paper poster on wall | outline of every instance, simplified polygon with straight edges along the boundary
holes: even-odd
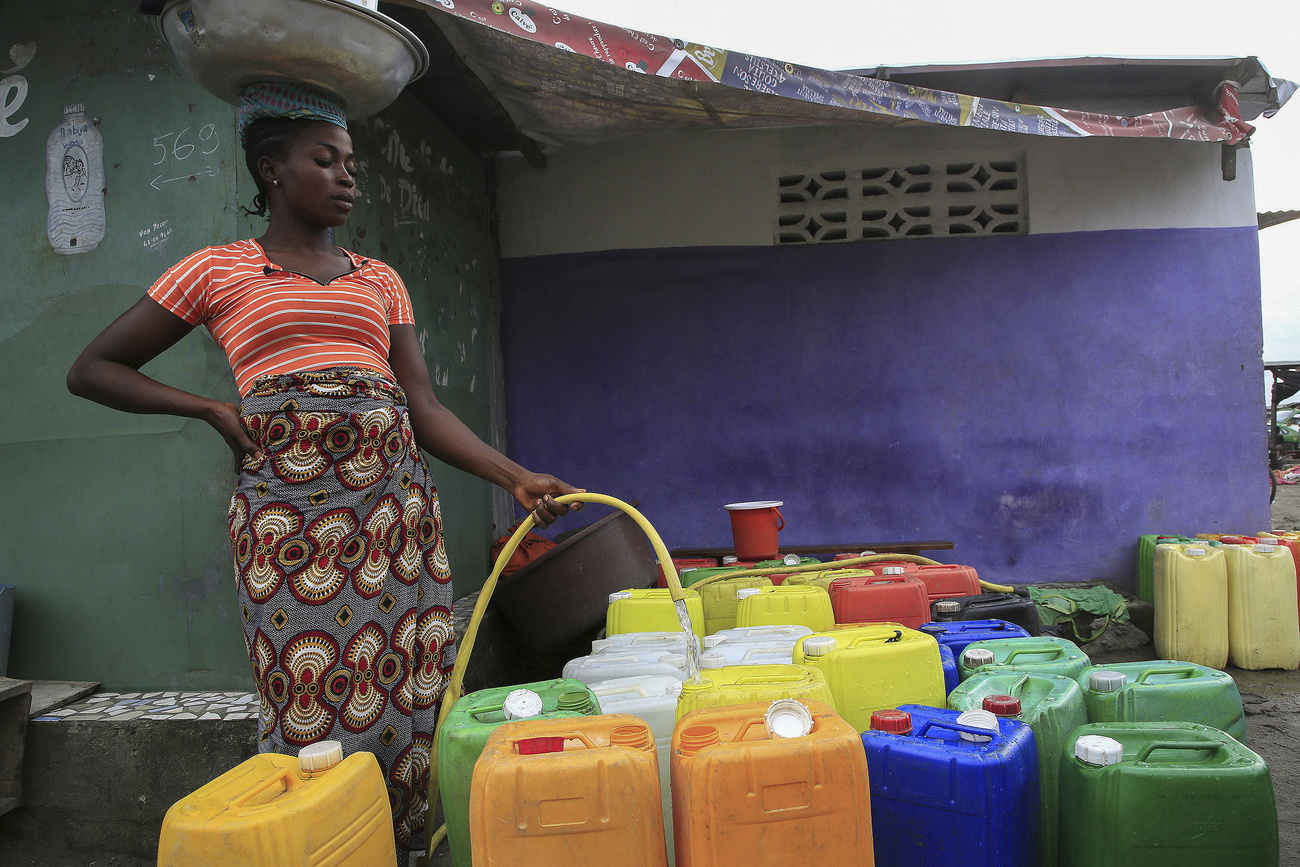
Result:
[[[47,139],[47,167],[45,181],[48,205],[47,236],[55,252],[66,255],[93,251],[103,239],[105,232],[103,145],[96,123],[86,116],[83,104],[66,105],[63,119]]]

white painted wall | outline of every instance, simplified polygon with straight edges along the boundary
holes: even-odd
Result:
[[[628,138],[599,145],[550,150],[546,168],[534,169],[521,158],[500,159],[498,200],[502,253],[506,258],[612,249],[772,244],[777,178],[791,172],[1023,156],[1026,165],[1029,232],[1036,234],[1122,229],[1232,227],[1256,224],[1250,150],[1238,150],[1237,180],[1225,183],[1220,174],[1220,145],[1191,142],[1102,138],[1058,139],[979,130],[936,127],[844,126],[759,130],[672,132]]]

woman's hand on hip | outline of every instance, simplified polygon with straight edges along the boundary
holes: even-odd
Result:
[[[237,462],[241,463],[248,458],[262,459],[264,455],[261,449],[250,437],[242,425],[239,408],[234,403],[214,401],[205,420],[225,439]]]
[[[544,527],[548,527],[568,512],[581,510],[583,503],[566,504],[558,502],[555,497],[568,494],[585,492],[585,489],[576,488],[550,475],[535,473],[528,473],[518,481],[511,492],[519,504],[530,513],[537,525]]]

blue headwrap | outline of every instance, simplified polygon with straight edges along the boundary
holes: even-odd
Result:
[[[246,86],[241,92],[238,110],[238,129],[241,145],[244,144],[247,129],[254,121],[265,118],[308,119],[330,122],[346,129],[347,121],[343,107],[335,99],[301,84],[282,82],[266,82]]]

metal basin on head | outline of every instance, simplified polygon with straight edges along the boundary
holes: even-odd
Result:
[[[203,88],[226,102],[237,104],[241,89],[251,83],[274,81],[296,82],[312,86],[341,100],[350,118],[368,117],[391,104],[406,85],[423,75],[429,64],[428,51],[412,32],[386,15],[343,0],[171,0],[158,18],[160,31],[181,65]]]

